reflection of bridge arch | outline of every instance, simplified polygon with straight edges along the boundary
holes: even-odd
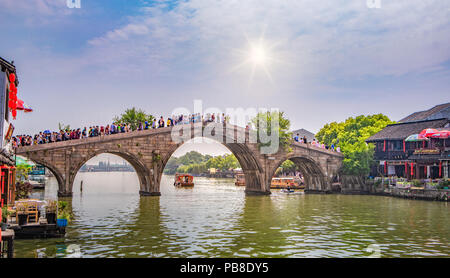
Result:
[[[78,171],[88,160],[102,153],[109,153],[117,155],[123,158],[133,166],[139,178],[141,195],[160,195],[160,182],[165,165],[175,150],[183,144],[182,139],[179,143],[174,141],[178,137],[173,137],[173,131],[178,132],[178,125],[174,128],[170,127],[131,132],[38,145],[17,148],[16,154],[23,156],[50,169],[56,175],[59,185],[58,196],[72,196],[73,182]],[[187,130],[185,141],[197,137],[205,137],[220,142],[236,156],[244,172],[246,181],[246,193],[251,194],[270,194],[270,184],[274,171],[284,161],[291,158],[298,159],[304,170],[311,178],[309,184],[316,185],[313,190],[326,191],[330,189],[331,178],[336,175],[342,162],[343,156],[338,153],[304,144],[295,143],[291,145],[292,151],[288,152],[280,148],[275,154],[261,154],[257,143],[249,143],[251,133],[240,127],[227,124],[215,124],[210,135],[204,133],[207,129],[212,130],[208,124],[196,128],[192,125],[180,130],[181,134]]]

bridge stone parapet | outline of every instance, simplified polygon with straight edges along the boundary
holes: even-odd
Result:
[[[58,182],[58,196],[64,197],[72,196],[72,190],[75,177],[79,170],[88,160],[102,153],[114,154],[124,159],[133,166],[137,174],[140,185],[140,195],[145,196],[160,196],[160,183],[164,168],[173,153],[187,140],[197,137],[206,137],[220,142],[234,154],[242,167],[245,177],[247,194],[270,194],[270,186],[271,180],[277,168],[286,160],[290,159],[300,167],[308,190],[325,192],[330,191],[332,181],[338,174],[343,158],[342,154],[306,144],[294,142],[291,146],[291,151],[280,149],[275,154],[262,154],[257,143],[252,141],[252,132],[239,127],[227,124],[216,124],[217,131],[211,131],[211,125],[196,127],[192,125],[179,130],[179,126],[138,131],[59,142],[21,147],[17,149],[16,153],[48,168],[55,176]],[[185,139],[180,141],[178,136],[174,136],[178,131]]]

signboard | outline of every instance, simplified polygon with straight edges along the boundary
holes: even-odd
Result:
[[[14,126],[10,123],[7,131],[5,135],[5,141],[10,141],[12,137],[14,129]]]

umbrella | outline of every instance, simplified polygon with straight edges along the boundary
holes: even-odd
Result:
[[[46,130],[42,133],[47,134],[51,134],[51,131],[50,130]]]
[[[25,112],[32,112],[33,110],[32,108],[25,104],[23,100],[19,99],[17,99],[17,110],[23,110]]]
[[[446,139],[450,136],[450,131],[448,130],[442,130],[430,136],[433,138],[437,138]]]
[[[432,128],[428,128],[423,130],[418,134],[423,136],[426,137],[431,137],[433,134],[438,133],[438,130]]]
[[[23,165],[27,167],[33,167],[35,164],[32,162],[28,161],[28,160],[21,157],[20,156],[16,156],[16,166]]]
[[[415,134],[408,136],[405,140],[405,142],[414,142],[427,140],[429,139],[425,137],[420,135],[421,134]]]

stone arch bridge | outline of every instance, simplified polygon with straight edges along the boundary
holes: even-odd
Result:
[[[245,176],[246,194],[270,194],[270,186],[271,180],[276,170],[285,160],[289,159],[298,165],[305,178],[306,191],[312,191],[327,192],[331,190],[331,183],[338,174],[343,158],[342,154],[332,151],[315,147],[308,144],[293,142],[289,151],[280,148],[275,154],[262,154],[257,143],[251,140],[252,132],[234,125],[217,123],[220,132],[210,132],[205,134],[206,125],[184,125],[181,131],[173,130],[179,126],[137,131],[44,144],[21,147],[17,149],[16,154],[27,158],[46,167],[55,175],[59,186],[58,197],[72,197],[72,190],[75,177],[80,168],[90,159],[102,153],[114,154],[123,158],[133,166],[139,178],[141,196],[160,196],[160,182],[165,165],[176,149],[186,141],[196,137],[205,137],[218,141],[228,148],[236,157],[242,168]],[[174,140],[177,131],[180,136],[184,136],[184,141]]]

